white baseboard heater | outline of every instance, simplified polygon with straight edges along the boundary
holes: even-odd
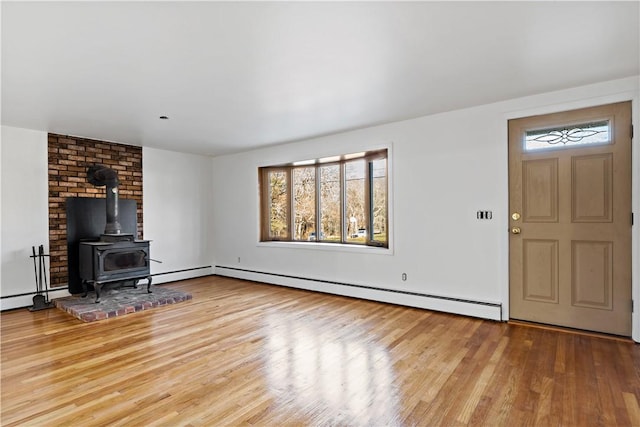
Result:
[[[352,297],[432,310],[469,316],[498,321],[504,321],[502,314],[502,304],[495,302],[477,301],[439,295],[427,294],[403,290],[396,290],[364,285],[352,284],[334,281],[301,277],[283,274],[216,265],[214,274],[218,275],[289,287]]]

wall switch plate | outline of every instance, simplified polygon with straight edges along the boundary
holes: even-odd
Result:
[[[489,220],[492,219],[492,211],[488,210],[478,210],[477,213],[477,219],[485,220]]]

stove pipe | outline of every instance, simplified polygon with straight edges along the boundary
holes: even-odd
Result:
[[[106,186],[106,224],[104,234],[109,235],[114,235],[121,234],[121,226],[119,222],[118,195],[118,176],[116,171],[103,165],[96,165],[89,167],[87,174],[88,182],[96,186]]]

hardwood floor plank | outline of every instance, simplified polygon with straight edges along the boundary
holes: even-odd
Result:
[[[248,426],[294,425],[404,426],[621,425],[640,425],[640,347],[630,341],[517,324],[509,324],[226,278],[211,276],[166,285],[192,293],[190,301],[93,323],[83,323],[58,309],[33,312],[14,310],[0,314],[1,360],[0,423],[4,426],[44,425],[123,426],[209,426],[213,425]]]
[[[640,425],[640,407],[639,402],[637,396],[631,393],[623,393],[623,397],[625,404],[627,412],[629,416],[630,425],[634,425],[635,426]]]

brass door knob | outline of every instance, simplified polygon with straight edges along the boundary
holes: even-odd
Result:
[[[521,232],[521,231],[520,227],[512,227],[511,229],[511,233],[514,234],[520,234]]]

